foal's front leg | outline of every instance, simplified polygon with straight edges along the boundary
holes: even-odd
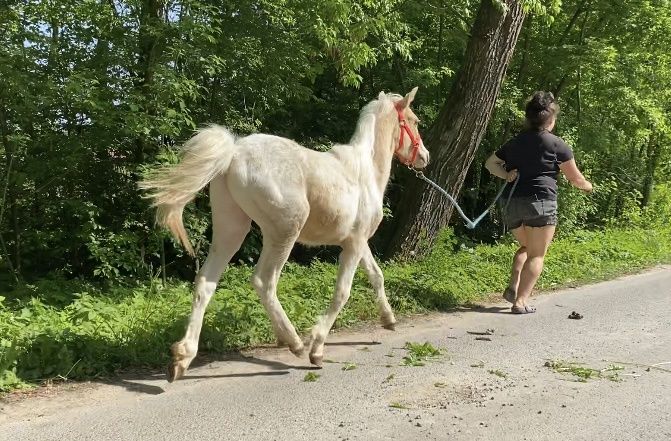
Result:
[[[325,314],[320,317],[318,321],[312,329],[310,342],[311,346],[309,357],[312,364],[321,366],[323,361],[324,342],[339,313],[349,299],[352,284],[356,269],[364,251],[365,244],[356,243],[344,246],[339,258],[339,267],[335,293],[331,303]]]
[[[361,260],[361,264],[373,288],[376,298],[376,302],[378,306],[380,317],[382,324],[385,329],[394,330],[395,326],[396,320],[391,307],[388,302],[384,286],[384,276],[371,251],[368,245],[366,247]]]

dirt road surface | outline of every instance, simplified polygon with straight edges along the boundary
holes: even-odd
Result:
[[[523,316],[511,315],[503,302],[402,320],[394,333],[372,325],[352,331],[338,332],[331,337],[325,356],[330,361],[320,370],[311,370],[307,359],[297,359],[285,349],[258,349],[192,368],[185,379],[169,385],[162,374],[129,375],[108,384],[91,383],[57,388],[26,399],[11,398],[0,403],[0,440],[144,440],[279,440],[671,440],[671,267],[662,267],[646,273],[599,284],[540,295],[533,300],[539,312]],[[402,366],[406,342],[427,343],[442,349],[444,354],[422,366]],[[567,319],[573,310],[583,315],[581,320]],[[303,381],[310,374],[320,375],[314,382]],[[582,383],[578,375],[592,375]]]

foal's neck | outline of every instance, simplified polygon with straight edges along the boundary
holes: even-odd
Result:
[[[383,194],[389,180],[392,164],[394,154],[391,148],[392,142],[395,136],[396,130],[394,126],[396,119],[392,119],[388,117],[377,118],[376,125],[376,132],[373,150],[373,163],[375,174],[375,179],[376,185],[382,195]]]

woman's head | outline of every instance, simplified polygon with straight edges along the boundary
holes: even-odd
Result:
[[[552,93],[549,92],[537,91],[533,95],[527,103],[525,113],[527,123],[530,128],[538,130],[551,130],[553,129],[556,117],[559,112],[559,107]]]

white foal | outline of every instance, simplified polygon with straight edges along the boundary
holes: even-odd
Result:
[[[294,354],[301,356],[306,348],[277,298],[276,289],[280,273],[296,241],[309,245],[337,245],[342,247],[335,293],[330,306],[313,328],[308,342],[310,362],[321,366],[326,336],[349,297],[356,268],[361,263],[374,289],[383,327],[394,329],[395,318],[385,294],[383,275],[367,244],[382,219],[383,196],[389,177],[394,154],[402,163],[421,169],[428,165],[429,155],[418,133],[418,119],[410,108],[416,92],[415,88],[405,96],[382,93],[363,108],[354,134],[348,145],[335,145],[329,152],[318,152],[307,149],[288,139],[264,134],[257,134],[237,139],[225,128],[215,125],[202,130],[185,144],[181,161],[177,166],[157,169],[139,186],[149,190],[159,223],[169,228],[192,255],[193,250],[182,222],[183,207],[209,182],[213,224],[213,237],[208,256],[196,279],[192,311],[185,337],[171,346],[173,358],[168,377],[170,382],[182,376],[196,355],[204,313],[223,271],[249,231],[252,219],[259,225],[263,236],[263,249],[251,281],[269,316],[279,343],[286,343]]]

